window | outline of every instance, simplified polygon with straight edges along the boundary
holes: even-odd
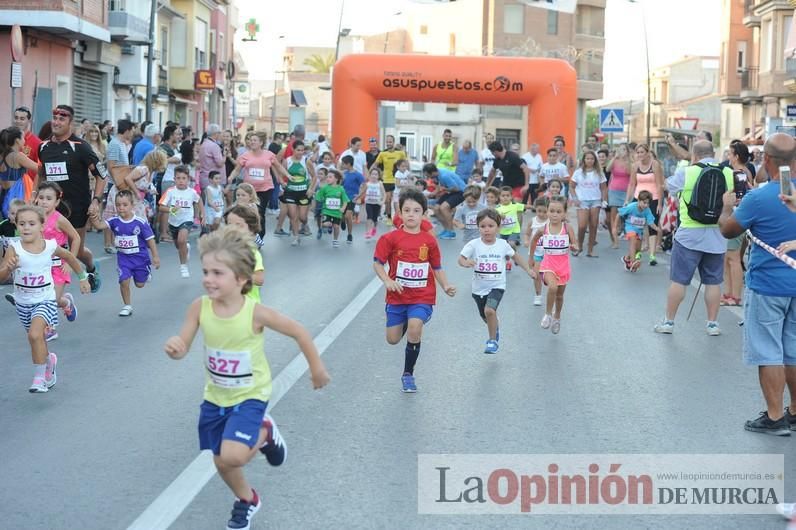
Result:
[[[428,26],[426,25],[421,25],[420,28],[419,33],[422,35],[427,35],[428,33]]]
[[[409,157],[414,158],[416,157],[416,147],[415,142],[416,140],[414,132],[398,132],[399,143],[405,146],[406,152]]]
[[[195,69],[207,69],[207,45],[208,23],[198,18],[195,19],[194,46],[194,50],[195,54],[194,58],[195,64]]]
[[[125,11],[125,1],[127,0],[110,0],[109,7],[109,11]]]
[[[582,6],[578,5],[575,17],[576,25],[576,33],[601,37],[604,36],[605,10],[602,8],[590,6]]]
[[[209,48],[209,69],[215,70],[217,66],[217,45],[216,34],[215,30],[210,30],[209,39],[210,43]]]
[[[432,136],[428,135],[422,135],[421,138],[421,148],[420,157],[423,162],[430,160],[432,152],[432,144],[433,140]]]
[[[449,112],[457,112],[459,109],[459,104],[453,103],[447,103],[446,106],[446,111]]]
[[[784,16],[782,19],[783,26],[782,35],[782,40],[779,44],[779,49],[782,50],[788,45],[788,41],[791,28],[793,20],[793,16]],[[777,62],[781,65],[782,69],[785,69],[786,64],[782,53],[779,53]]]
[[[742,70],[742,69],[746,68],[746,59],[747,43],[744,41],[739,41],[737,44],[737,64],[736,66],[738,70]]]
[[[161,26],[160,33],[161,65],[168,68],[169,60],[168,52],[169,48],[169,35],[167,26]]]
[[[522,34],[524,31],[524,5],[511,4],[509,5],[504,5],[504,16],[503,25],[504,33],[515,34]]]
[[[547,35],[558,35],[558,11],[548,10],[547,15]]]
[[[449,36],[449,55],[455,55],[456,53],[456,34],[454,33],[450,33]]]
[[[419,112],[424,112],[425,110],[425,103],[421,102],[413,102],[411,108],[412,111]]]
[[[771,70],[772,44],[772,34],[771,36],[772,25],[771,20],[766,20],[762,22],[761,31],[761,43],[760,58],[761,62],[760,64],[762,72]]]

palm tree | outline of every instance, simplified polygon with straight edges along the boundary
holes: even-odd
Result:
[[[304,60],[303,64],[311,68],[314,73],[329,73],[335,61],[334,54],[330,53],[325,56],[326,57],[316,54]]]

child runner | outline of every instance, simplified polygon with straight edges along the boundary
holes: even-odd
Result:
[[[322,213],[323,203],[317,200],[317,193],[327,185],[326,179],[328,174],[328,170],[321,167],[316,167],[316,174],[318,181],[318,185],[316,189],[316,195],[313,199],[315,203],[313,212],[317,230],[316,239],[320,240],[322,237],[322,221],[323,215]]]
[[[74,271],[79,271],[80,290],[84,295],[90,292],[87,275],[74,255],[60,246],[53,240],[44,240],[43,235],[45,217],[42,208],[27,205],[19,208],[16,217],[20,240],[11,242],[0,268],[0,280],[4,280],[12,272],[15,291],[15,305],[18,317],[28,335],[34,367],[34,376],[29,392],[34,393],[46,393],[56,382],[57,357],[55,353],[49,353],[45,337],[46,326],[55,327],[58,323],[58,307],[56,302],[52,274],[52,262],[54,257],[64,260]]]
[[[561,311],[563,304],[564,291],[569,281],[571,271],[569,254],[571,247],[574,251],[578,250],[573,229],[565,220],[566,216],[567,200],[564,196],[556,196],[549,199],[548,208],[548,222],[543,229],[536,232],[530,242],[533,249],[541,238],[544,251],[544,256],[538,270],[543,276],[543,280],[548,289],[545,314],[541,322],[541,328],[546,329],[550,328],[553,334],[557,334],[560,330]],[[534,270],[534,278],[538,275]]]
[[[547,186],[547,190],[544,195],[545,198],[549,199],[553,197],[563,195],[564,185],[562,181],[558,179],[552,179]]]
[[[418,190],[404,190],[399,199],[399,206],[403,223],[402,227],[380,236],[374,254],[374,271],[386,286],[386,341],[392,345],[399,343],[403,336],[407,335],[404,370],[401,380],[403,392],[412,393],[417,391],[414,375],[414,369],[420,350],[423,327],[431,318],[436,299],[436,279],[446,294],[452,297],[456,292],[455,286],[450,285],[441,266],[441,256],[437,240],[430,234],[421,230],[421,221],[427,208],[426,198]],[[384,269],[386,263],[389,267],[389,273]]]
[[[479,204],[482,208],[486,206],[486,183],[483,179],[483,174],[482,170],[478,168],[474,168],[471,176],[469,180],[469,184],[473,185],[478,187],[481,193]]]
[[[376,236],[379,216],[386,196],[386,192],[381,179],[380,169],[374,168],[369,171],[367,182],[362,187],[360,194],[364,196],[367,218],[365,239],[368,240]]]
[[[649,207],[653,195],[649,192],[645,190],[638,193],[638,200],[618,209],[618,217],[624,218],[626,238],[628,241],[628,255],[621,257],[626,271],[636,272],[641,267],[641,255],[640,248],[644,233],[645,227],[649,226],[655,230],[659,230],[654,221],[654,216]],[[619,222],[617,219],[615,230],[617,237],[619,233]]]
[[[164,349],[173,360],[185,357],[197,332],[201,328],[204,344],[206,381],[198,428],[200,450],[212,450],[217,472],[236,497],[227,529],[249,529],[252,517],[261,507],[260,497],[247,481],[243,472],[244,467],[260,450],[272,466],[282,465],[286,456],[286,448],[273,419],[266,412],[272,389],[270,369],[264,353],[264,332],[266,328],[294,339],[306,357],[311,372],[313,388],[320,389],[328,383],[329,377],[307,330],[296,322],[267,307],[258,304],[244,295],[250,290],[254,264],[250,237],[237,228],[223,227],[200,240],[199,245],[204,272],[203,285],[207,294],[193,301],[189,307],[180,334],[167,340]]]
[[[347,155],[342,159],[343,177],[343,187],[350,201],[346,206],[344,214],[346,227],[348,232],[347,239],[347,243],[351,244],[353,241],[353,226],[355,222],[355,217],[358,217],[358,210],[359,206],[362,202],[362,196],[360,191],[365,181],[364,176],[360,173],[353,170],[353,156]]]
[[[102,230],[108,229],[113,233],[116,250],[120,292],[124,305],[118,314],[122,318],[132,315],[130,280],[132,279],[137,288],[143,288],[151,278],[151,264],[159,270],[160,262],[153,231],[147,220],[134,214],[134,206],[135,200],[130,190],[119,190],[116,195],[116,210],[118,215],[106,221],[101,220],[97,214],[90,217],[91,224],[96,228]]]
[[[547,212],[549,200],[545,197],[539,197],[534,201],[535,215],[531,224],[524,229],[523,236],[523,244],[530,248],[530,254],[533,258],[533,269],[537,273],[534,279],[535,294],[533,302],[534,306],[542,306],[542,282],[539,274],[539,268],[544,255],[543,241],[539,239],[535,247],[530,247],[531,236],[541,230],[543,230],[548,221],[548,216]]]
[[[36,204],[44,210],[45,218],[43,238],[54,240],[61,247],[73,249],[80,248],[80,236],[69,220],[56,209],[60,204],[63,192],[60,186],[55,182],[44,181],[37,188]],[[77,309],[71,293],[64,294],[65,287],[71,282],[71,274],[68,268],[64,266],[60,258],[54,256],[52,267],[52,276],[55,288],[55,299],[59,307],[63,310],[67,320],[71,322],[77,318]],[[46,329],[46,341],[58,339],[57,330],[53,327]]]
[[[259,199],[254,187],[248,183],[244,182],[239,184],[235,192],[235,201],[234,205],[240,205],[251,209],[256,213],[258,213],[258,221],[262,223],[259,217],[260,206]],[[265,243],[259,233],[255,235],[255,244],[259,250]]]
[[[205,225],[209,231],[214,231],[219,227],[225,210],[225,200],[224,191],[221,182],[221,174],[217,171],[210,171],[208,175],[209,184],[204,191],[204,195]]]
[[[501,217],[501,223],[500,238],[506,240],[515,250],[520,246],[521,229],[520,220],[526,208],[525,204],[513,202],[512,188],[508,186],[503,186],[500,190],[500,203],[496,209]],[[506,259],[506,270],[511,272],[511,262]]]
[[[330,232],[333,232],[333,239],[332,244],[333,248],[339,248],[339,242],[340,224],[342,220],[342,213],[350,201],[342,185],[342,174],[336,170],[329,170],[326,180],[326,186],[320,189],[316,195],[315,200],[322,205],[321,211],[323,224],[323,228]]]
[[[505,240],[496,238],[501,222],[501,217],[495,209],[487,208],[478,212],[476,221],[480,234],[480,238],[469,241],[462,250],[458,259],[459,266],[474,268],[472,287],[472,295],[482,319],[487,325],[489,338],[486,343],[484,354],[497,354],[499,347],[499,325],[497,310],[506,287],[506,270],[505,266],[507,258],[513,258],[516,263],[532,277],[532,272],[527,263]]]
[[[555,148],[551,148],[547,150],[547,161],[541,165],[539,176],[539,185],[543,190],[546,184],[549,192],[550,185],[553,180],[557,180],[561,186],[561,189],[553,195],[561,195],[563,188],[562,182],[568,178],[569,174],[567,166],[559,161],[559,151]]]
[[[415,182],[416,180],[410,169],[409,159],[404,158],[397,160],[395,167],[395,189],[391,196],[391,207],[393,212],[397,212],[398,208],[398,200],[400,193],[404,190],[415,186]]]
[[[458,228],[463,229],[463,238],[465,243],[474,240],[480,236],[477,220],[478,213],[484,208],[480,205],[481,190],[478,186],[470,185],[465,188],[463,193],[464,203],[458,206],[455,213],[453,223]]]
[[[500,197],[500,189],[491,185],[490,187],[486,188],[485,199],[486,207],[496,209],[499,203]]]
[[[25,205],[24,199],[14,199],[9,203],[8,214],[8,218],[0,221],[0,241],[3,245],[0,245],[0,258],[2,258],[11,241],[18,240],[19,236],[15,219],[16,213],[19,208]],[[7,298],[11,295],[6,295]]]
[[[256,237],[259,235],[260,224],[257,212],[245,206],[239,205],[231,208],[224,213],[223,217],[226,225],[241,229],[252,237],[252,249],[255,261],[254,272],[252,276],[252,289],[245,295],[251,298],[258,303],[262,302],[259,288],[264,284],[264,267],[262,255],[255,242]]]
[[[203,222],[204,214],[202,203],[198,193],[193,188],[189,188],[189,167],[180,164],[175,170],[174,178],[175,186],[168,189],[161,199],[159,205],[160,211],[169,213],[169,230],[179,255],[181,278],[190,278],[189,269],[187,265],[190,247],[188,243],[188,234],[196,216]]]

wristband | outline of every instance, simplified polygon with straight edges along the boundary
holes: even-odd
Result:
[[[88,273],[84,271],[81,272],[77,274],[79,281],[83,281],[88,279]]]

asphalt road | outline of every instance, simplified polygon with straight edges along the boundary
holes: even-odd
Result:
[[[266,270],[263,301],[304,324],[314,336],[325,330],[330,341],[323,358],[333,380],[326,389],[314,392],[305,373],[272,410],[289,447],[288,462],[280,468],[271,468],[259,457],[245,471],[265,501],[253,528],[785,528],[779,515],[754,516],[418,515],[418,453],[562,454],[567,453],[772,453],[785,455],[785,490],[792,500],[796,486],[795,440],[744,432],[743,423],[763,408],[755,371],[742,366],[739,311],[720,311],[721,337],[706,337],[704,305],[698,301],[690,322],[685,321],[688,303],[681,308],[674,336],[657,336],[651,327],[662,314],[668,277],[666,263],[631,274],[622,271],[618,251],[609,250],[607,234],[600,235],[600,259],[573,258],[573,279],[566,296],[560,336],[538,328],[542,310],[532,306],[532,282],[520,271],[512,271],[501,309],[501,351],[493,357],[482,354],[486,333],[469,293],[470,272],[455,265],[462,240],[441,242],[446,272],[460,291],[453,300],[440,293],[433,319],[426,328],[416,372],[419,393],[407,396],[399,391],[404,346],[388,346],[384,340],[383,288],[367,299],[374,245],[360,240],[333,250],[328,242],[306,237],[299,248],[269,234],[263,251]],[[97,295],[77,296],[79,319],[60,326],[60,338],[50,346],[59,356],[58,385],[45,395],[28,394],[31,372],[28,344],[10,304],[0,307],[0,528],[126,529],[158,499],[176,512],[173,529],[224,529],[233,498],[218,476],[192,484],[199,493],[182,506],[160,495],[198,455],[196,424],[203,385],[201,342],[196,340],[187,358],[177,363],[163,354],[164,339],[178,331],[188,303],[202,292],[198,254],[191,257],[191,280],[180,280],[175,249],[161,244],[162,266],[146,289],[133,291],[134,316],[122,319],[113,258],[102,261],[103,288]],[[265,350],[276,378],[299,352],[289,339],[269,333]],[[357,297],[365,305],[336,336],[339,314]],[[89,246],[101,251],[100,235],[90,233]]]

